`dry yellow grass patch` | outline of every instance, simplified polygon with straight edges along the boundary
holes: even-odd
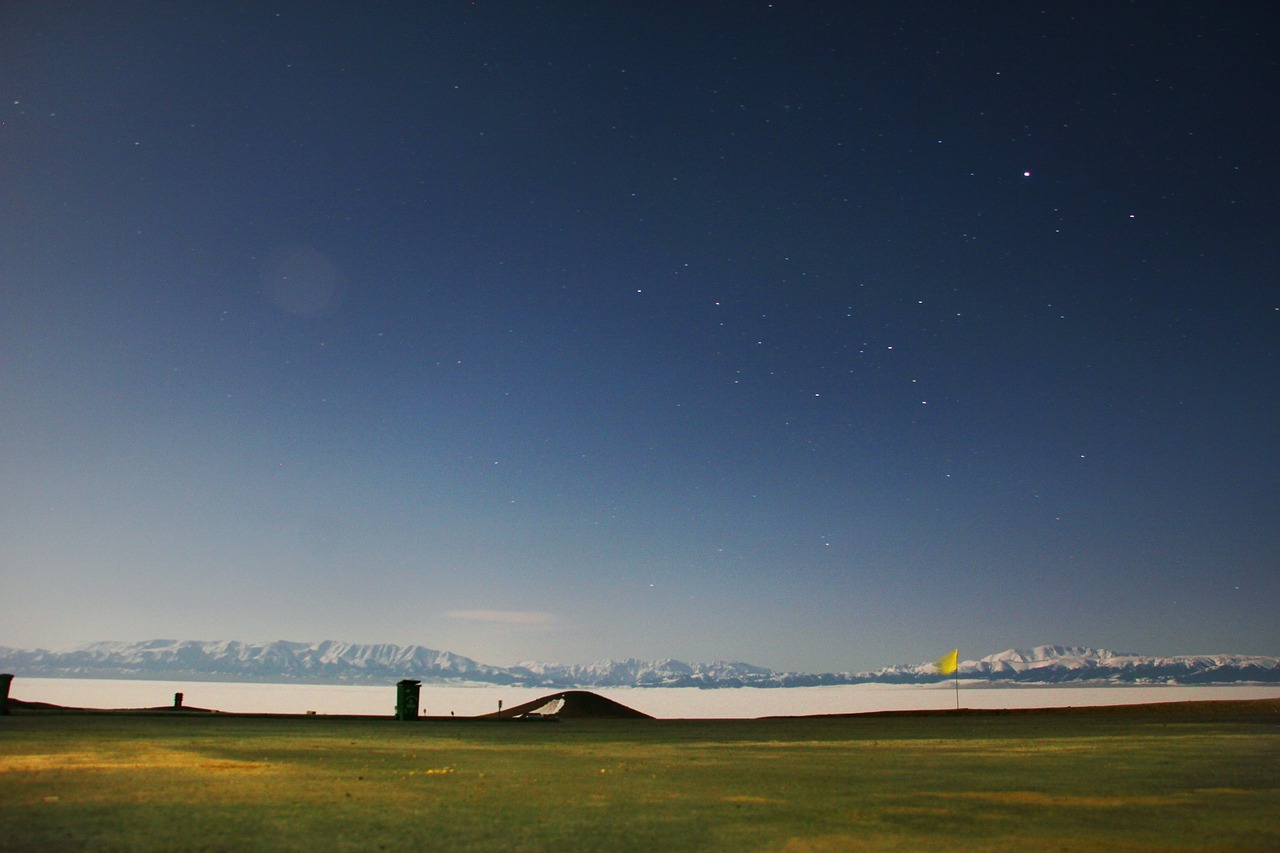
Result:
[[[1005,791],[1001,792],[966,792],[940,793],[933,795],[943,799],[975,800],[989,803],[1017,805],[1035,805],[1057,807],[1114,808],[1140,805],[1151,806],[1174,805],[1185,803],[1193,799],[1189,794],[1177,794],[1161,796],[1084,796],[1053,794],[1031,791]]]
[[[896,849],[907,850],[915,849],[905,843],[899,844],[887,839],[881,838],[871,842],[866,836],[847,834],[829,834],[810,837],[794,837],[786,840],[781,847],[777,848],[777,853],[849,853],[853,851],[890,850]]]
[[[221,758],[215,759],[198,752],[161,747],[150,744],[139,744],[128,751],[86,751],[0,755],[0,772],[30,772],[56,770],[82,771],[87,770],[115,771],[120,770],[183,770],[261,772],[273,769],[270,763],[262,761],[246,761]]]
[[[951,815],[955,812],[953,809],[936,806],[884,806],[879,810],[886,814],[926,816],[931,817],[943,817]]]

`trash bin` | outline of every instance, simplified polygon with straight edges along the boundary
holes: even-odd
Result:
[[[0,715],[6,715],[9,713],[8,708],[8,698],[11,683],[14,677],[12,674],[0,674]]]
[[[418,715],[420,688],[421,682],[417,680],[405,679],[397,682],[397,697],[395,719],[400,720],[415,720]]]

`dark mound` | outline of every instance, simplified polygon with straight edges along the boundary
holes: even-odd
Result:
[[[12,710],[76,710],[50,703],[35,701],[26,701],[13,698],[9,698],[7,702],[8,708]]]
[[[22,700],[9,698],[7,704],[9,711],[38,711],[65,712],[83,714],[175,714],[180,715],[189,713],[200,714],[211,714],[216,712],[210,709],[184,705],[179,707],[169,706],[160,706],[144,708],[109,709],[66,706],[46,702]]]
[[[542,716],[563,719],[595,718],[600,719],[653,719],[651,716],[599,695],[586,691],[564,691],[494,713],[481,715],[481,718],[495,719],[499,717],[517,719]]]

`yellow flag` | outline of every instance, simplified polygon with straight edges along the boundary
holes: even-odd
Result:
[[[958,649],[956,649],[936,661],[935,664],[940,674],[947,675],[954,673],[958,667]]]

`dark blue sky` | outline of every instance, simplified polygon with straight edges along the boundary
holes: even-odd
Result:
[[[0,645],[31,646],[159,637],[416,642],[497,663],[629,656],[740,659],[786,669],[856,669],[1054,641],[1150,653],[1280,653],[1280,465],[1276,462],[1280,327],[1274,134],[1280,18],[1270,4],[1118,3],[476,3],[9,3],[0,8],[0,545]]]

